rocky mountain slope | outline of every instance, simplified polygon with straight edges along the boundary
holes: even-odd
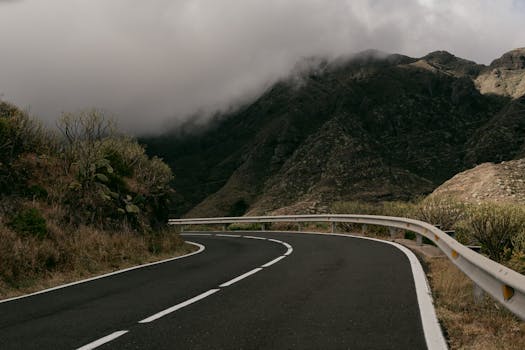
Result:
[[[435,190],[431,195],[443,195],[455,197],[463,201],[470,202],[482,202],[489,201],[525,204],[525,159],[520,159],[498,163],[484,163],[456,175],[452,178],[444,183]]]
[[[321,61],[274,85],[257,99],[234,112],[218,116],[204,129],[193,131],[183,128],[159,137],[144,140],[150,153],[160,155],[171,165],[176,175],[174,184],[179,196],[174,214],[193,216],[238,215],[249,213],[322,211],[332,202],[338,200],[362,200],[371,201],[405,199],[430,192],[455,174],[483,162],[513,159],[524,155],[525,121],[525,98],[520,93],[525,74],[523,67],[524,48],[507,53],[487,67],[438,50],[419,59],[398,55],[382,55],[372,51],[365,52],[350,59],[331,62]],[[495,81],[494,71],[502,72]]]

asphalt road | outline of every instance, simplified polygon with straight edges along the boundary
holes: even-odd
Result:
[[[255,235],[287,242],[294,250],[274,241],[233,237],[191,236],[186,239],[205,245],[206,249],[201,253],[189,257],[139,269],[38,295],[0,304],[0,349],[75,349],[84,346],[100,349],[426,349],[412,273],[407,257],[395,247],[373,241],[335,236],[277,233]],[[233,278],[251,273],[241,280]]]

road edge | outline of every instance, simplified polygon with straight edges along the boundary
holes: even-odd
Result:
[[[46,293],[53,291],[96,280],[112,276],[134,270],[142,268],[161,264],[184,258],[198,254],[205,250],[205,246],[201,244],[189,241],[184,241],[187,243],[198,247],[198,250],[193,252],[171,258],[166,259],[158,261],[135,266],[119,270],[96,276],[81,280],[60,285],[42,290],[35,292],[19,296],[6,299],[0,300],[0,304],[6,303],[33,296]]]
[[[408,259],[410,264],[414,281],[422,326],[427,348],[430,350],[447,350],[448,346],[437,316],[434,305],[431,289],[422,266],[415,254],[409,249],[398,243],[376,238],[359,236],[349,234],[294,231],[236,231],[234,232],[269,233],[282,233],[305,234],[331,236],[336,236],[353,238],[369,240],[390,245],[395,247],[403,252]]]

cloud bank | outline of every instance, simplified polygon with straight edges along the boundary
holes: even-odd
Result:
[[[167,126],[195,115],[229,107],[257,95],[270,83],[287,74],[300,59],[312,56],[337,57],[372,48],[388,52],[419,56],[440,49],[484,64],[515,47],[525,46],[525,1],[499,0],[367,0],[75,0],[0,0],[0,97],[24,107],[51,125],[61,112],[96,107],[114,115],[123,129],[136,133],[160,132]]]

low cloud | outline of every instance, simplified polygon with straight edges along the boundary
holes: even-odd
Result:
[[[0,96],[25,108],[51,125],[61,112],[96,107],[114,115],[122,128],[135,133],[159,132],[167,126],[199,113],[204,114],[240,103],[256,95],[272,82],[290,72],[299,60],[312,56],[336,57],[371,48],[417,56],[439,49],[447,50],[459,56],[486,63],[515,47],[525,46],[525,32],[521,29],[525,11],[522,1],[494,0],[403,0],[399,1],[379,0],[175,0],[48,0],[0,1]]]

